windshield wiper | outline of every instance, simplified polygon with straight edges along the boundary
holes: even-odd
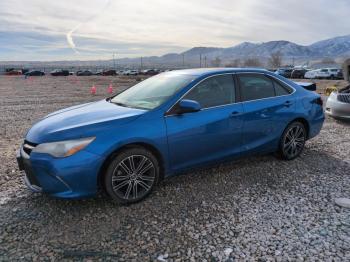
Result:
[[[127,107],[131,107],[127,105],[127,104],[119,102],[113,102],[111,98],[109,101],[114,104],[119,105],[117,106]]]
[[[149,110],[149,108],[142,107],[129,105],[126,104],[121,102],[114,102],[111,100],[109,100],[109,102],[115,104],[119,106],[130,108],[132,108],[144,110]]]

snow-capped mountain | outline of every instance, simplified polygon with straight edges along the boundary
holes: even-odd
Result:
[[[340,56],[345,54],[346,55],[350,56],[350,35],[345,36],[337,37],[334,38],[321,41],[315,43],[310,46],[314,51],[316,53],[319,55],[332,56]]]
[[[350,56],[350,35],[348,35],[329,39],[317,42],[308,46],[301,45],[291,42],[282,40],[278,41],[272,41],[261,43],[244,42],[238,45],[228,48],[206,47],[195,47],[179,54],[171,54],[171,59],[167,59],[168,55],[161,56],[156,59],[157,62],[166,64],[172,62],[181,61],[185,59],[187,64],[198,63],[201,54],[203,59],[212,60],[219,57],[222,61],[231,60],[236,58],[241,59],[252,57],[257,57],[264,61],[268,59],[273,53],[280,52],[283,56],[284,59],[308,60],[324,58],[330,58],[334,59],[341,58],[345,58]],[[156,60],[152,59],[145,59],[151,63]]]

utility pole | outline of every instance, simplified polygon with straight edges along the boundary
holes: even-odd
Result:
[[[200,54],[200,69],[202,66],[202,54]]]
[[[205,60],[204,66],[206,69],[207,65],[207,57],[205,56],[204,60]]]

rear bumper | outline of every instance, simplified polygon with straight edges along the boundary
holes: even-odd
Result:
[[[54,158],[47,154],[31,153],[30,156],[21,148],[17,155],[17,160],[19,169],[25,172],[24,182],[31,191],[46,193],[54,197],[71,199],[88,197],[96,195],[98,188],[98,174],[104,160],[99,156],[83,150],[72,156],[65,158]]]

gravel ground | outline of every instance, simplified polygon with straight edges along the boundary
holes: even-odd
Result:
[[[118,206],[102,195],[93,199],[69,201],[53,199],[41,194],[33,194],[26,189],[16,165],[15,154],[27,129],[38,119],[55,110],[71,105],[94,100],[107,96],[106,90],[109,83],[113,83],[117,90],[122,90],[137,80],[126,78],[92,77],[49,77],[25,79],[21,77],[0,77],[0,152],[0,261],[26,260],[30,261],[49,260],[85,261],[92,260],[145,261],[149,260],[170,261],[232,261],[237,260],[280,261],[295,260],[350,261],[350,209],[340,208],[333,203],[336,197],[350,197],[350,125],[328,118],[320,135],[307,143],[305,151],[301,157],[291,162],[280,161],[271,155],[245,159],[189,173],[166,180],[145,201],[129,206]],[[99,93],[95,96],[89,95],[89,89],[94,82]]]

